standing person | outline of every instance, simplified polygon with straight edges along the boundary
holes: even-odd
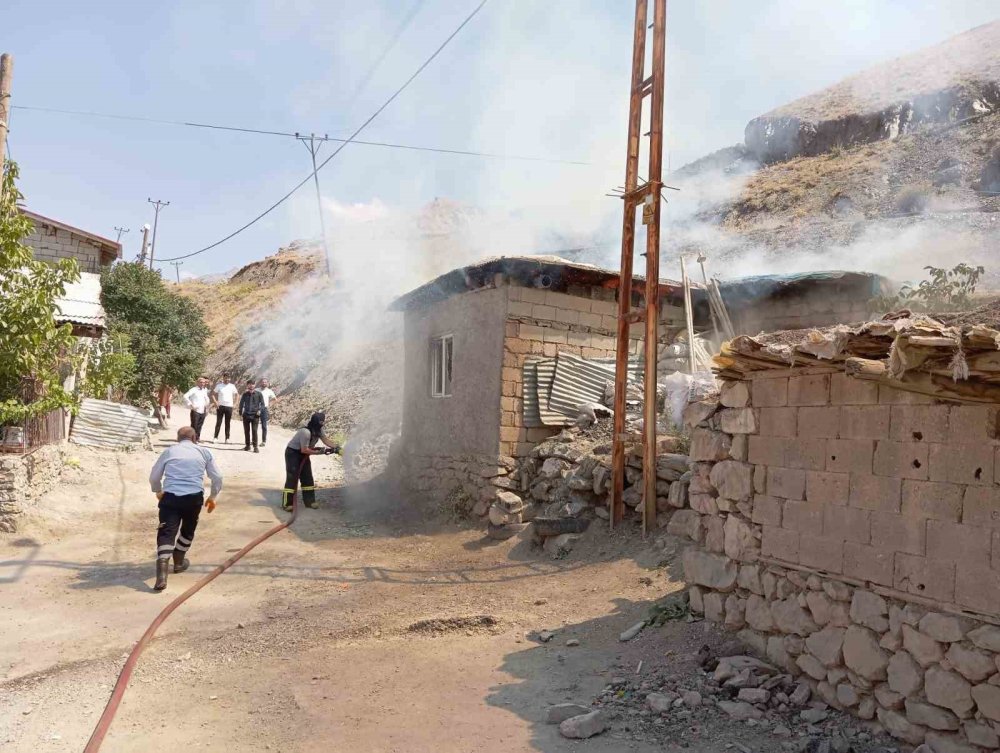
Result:
[[[240,398],[238,410],[243,422],[245,441],[244,451],[249,451],[251,447],[251,429],[253,453],[258,453],[258,426],[263,405],[263,398],[260,391],[257,391],[253,380],[248,380],[244,392]]]
[[[340,453],[340,446],[327,438],[323,432],[323,426],[325,422],[325,413],[319,412],[313,414],[306,426],[297,430],[286,447],[285,454],[286,477],[282,500],[282,509],[291,511],[295,490],[301,479],[303,502],[307,507],[314,509],[318,506],[315,499],[315,487],[312,473],[310,456],[320,454],[329,454]],[[317,449],[315,446],[320,440],[327,447]]]
[[[198,377],[196,384],[184,396],[184,401],[190,410],[190,425],[195,431],[195,441],[200,441],[200,436],[210,402],[209,392],[207,388],[208,380],[204,377]]]
[[[225,425],[225,444],[229,442],[232,415],[236,399],[239,394],[238,388],[230,380],[229,375],[224,373],[221,380],[215,387],[213,391],[213,400],[216,405],[216,420],[213,441],[218,440],[223,421]]]
[[[202,504],[210,514],[215,509],[215,499],[222,489],[223,478],[210,451],[195,444],[196,434],[194,427],[182,427],[177,434],[177,443],[164,451],[153,466],[149,479],[151,490],[158,496],[159,524],[157,532],[156,579],[154,589],[160,591],[166,588],[170,558],[173,557],[173,571],[177,574],[188,569],[190,563],[185,554],[192,544]],[[204,500],[204,478],[207,473],[211,481],[210,497]]]
[[[261,438],[260,447],[266,446],[268,428],[269,414],[269,409],[272,402],[277,403],[279,399],[271,388],[268,379],[262,378],[259,383],[259,391],[263,399],[263,407],[260,414],[261,426]]]

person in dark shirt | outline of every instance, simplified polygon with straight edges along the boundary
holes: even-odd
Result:
[[[325,421],[325,413],[319,412],[313,414],[306,426],[297,430],[286,447],[285,452],[286,477],[282,500],[282,508],[287,511],[292,509],[292,504],[296,488],[301,480],[304,506],[314,509],[318,506],[315,497],[315,488],[310,459],[312,455],[340,453],[341,447],[323,434],[323,425]],[[326,448],[316,448],[317,442],[322,442]]]
[[[255,389],[255,384],[253,380],[249,380],[239,402],[238,411],[243,421],[245,440],[244,451],[251,451],[251,435],[253,452],[258,453],[258,430],[261,411],[263,407],[263,398],[260,392]]]

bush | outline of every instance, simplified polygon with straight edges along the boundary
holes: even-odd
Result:
[[[928,278],[915,286],[907,284],[902,286],[897,294],[892,296],[881,296],[870,301],[874,310],[884,313],[906,308],[916,312],[939,313],[967,310],[972,307],[972,298],[984,270],[982,266],[973,267],[965,263],[961,263],[949,270],[928,266],[923,268],[928,272]]]

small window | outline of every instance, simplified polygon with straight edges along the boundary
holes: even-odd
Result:
[[[436,397],[451,397],[453,349],[453,336],[447,335],[431,339],[431,396]]]

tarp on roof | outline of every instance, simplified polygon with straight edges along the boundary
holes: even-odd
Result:
[[[78,414],[74,420],[69,440],[82,445],[115,448],[131,445],[142,442],[148,430],[149,420],[146,412],[133,406],[95,399],[87,398],[82,401]]]
[[[102,289],[99,274],[83,272],[78,282],[67,284],[64,296],[56,300],[55,304],[57,309],[56,321],[60,323],[68,322],[75,324],[105,328],[106,313],[101,304],[101,295]]]

